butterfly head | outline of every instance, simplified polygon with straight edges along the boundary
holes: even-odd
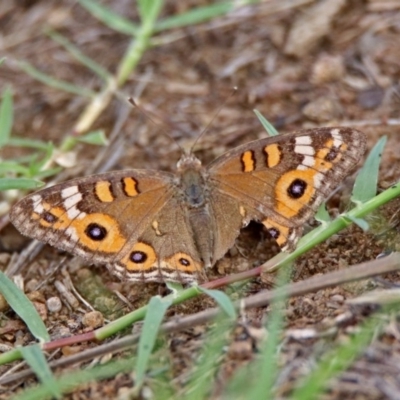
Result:
[[[202,168],[202,164],[200,160],[192,153],[186,154],[188,153],[183,153],[177,164],[177,170],[180,174],[181,173],[188,170],[194,170],[198,171]]]

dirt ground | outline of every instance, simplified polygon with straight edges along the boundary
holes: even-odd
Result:
[[[108,137],[114,136],[116,145],[105,148],[80,144],[69,154],[71,167],[57,176],[58,180],[85,175],[96,161],[99,170],[111,169],[138,168],[173,170],[180,155],[180,149],[164,132],[172,136],[181,147],[189,147],[206,126],[208,130],[196,146],[196,153],[205,165],[227,149],[267,135],[251,110],[257,109],[282,133],[304,128],[328,125],[351,126],[364,131],[370,149],[383,134],[388,140],[382,159],[379,183],[383,189],[400,180],[399,108],[400,104],[400,1],[370,0],[270,1],[234,9],[228,14],[200,24],[158,33],[126,83],[89,129],[104,129]],[[68,134],[76,134],[76,124],[89,100],[85,97],[45,85],[23,71],[19,62],[27,61],[47,75],[96,92],[102,88],[102,81],[45,32],[49,28],[61,34],[110,73],[114,73],[130,41],[129,37],[104,25],[77,2],[18,1],[9,0],[0,2],[0,55],[7,58],[0,68],[0,88],[11,85],[14,96],[14,136],[52,140],[57,148]],[[134,285],[119,281],[102,266],[90,267],[74,259],[66,258],[53,248],[45,247],[35,259],[16,272],[22,277],[24,289],[39,310],[52,338],[78,334],[96,326],[87,317],[91,309],[79,300],[73,307],[65,298],[59,283],[67,284],[69,278],[79,294],[101,314],[105,321],[114,319],[146,303],[151,295],[165,291],[162,284]],[[400,277],[397,273],[383,278],[322,290],[289,300],[281,364],[285,366],[280,377],[277,392],[282,398],[289,394],[294,380],[311,368],[328,328],[335,328],[330,340],[341,340],[361,322],[367,311],[352,309],[345,301],[371,288],[397,285]],[[399,240],[396,216],[400,204],[393,202],[377,215],[380,227],[367,233],[353,226],[331,238],[299,259],[293,275],[295,281],[374,259],[383,252],[397,248]],[[361,357],[331,385],[324,399],[400,399],[400,339],[398,322],[394,319]],[[277,252],[277,247],[255,223],[243,232],[236,245],[214,269],[215,277],[244,270],[260,264]],[[191,353],[200,347],[203,326],[169,336],[168,349],[177,382],[193,361]],[[232,347],[219,374],[215,397],[235,370],[255,356],[254,346],[243,346],[243,325],[232,337]],[[121,398],[133,382],[127,373],[115,379],[87,385],[64,398]],[[32,342],[32,335],[10,309],[0,317],[0,343],[2,350]],[[29,242],[8,225],[2,223],[0,263],[6,271],[12,254],[21,252]],[[241,318],[248,340],[255,340],[250,332],[261,330],[268,309],[251,309]],[[353,180],[350,176],[327,202],[332,216],[344,209]],[[199,0],[187,2],[167,1],[161,16],[175,15],[208,2]],[[102,1],[125,18],[138,21],[137,11],[130,1]],[[171,310],[170,315],[193,313],[211,306],[212,302],[202,297]],[[5,399],[35,381],[31,379],[1,386],[0,399]],[[124,98],[137,97],[156,123],[136,109],[129,109]],[[96,346],[83,343],[54,353],[55,359]],[[270,285],[257,278],[242,295],[251,294]],[[61,299],[62,309],[53,312],[47,301],[52,298]],[[0,375],[16,372],[21,369],[9,365],[0,367]],[[305,339],[298,333],[308,328],[318,333]],[[3,158],[22,150],[10,148]],[[386,230],[390,238],[375,233]],[[234,86],[239,87],[235,95],[230,95]],[[65,290],[71,295],[72,289],[66,285]]]

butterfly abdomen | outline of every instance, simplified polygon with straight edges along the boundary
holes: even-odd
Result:
[[[207,204],[203,207],[199,208],[193,208],[188,210],[188,217],[191,229],[193,233],[194,242],[205,267],[209,268],[213,265],[214,237],[214,231],[215,233],[213,222],[214,216],[210,214],[210,211]]]
[[[211,213],[209,207],[209,192],[204,171],[193,156],[181,169],[179,187],[182,197],[182,208],[186,210],[188,220],[195,246],[203,263],[207,267],[211,267],[213,263],[214,239],[214,229],[213,221],[214,217]]]

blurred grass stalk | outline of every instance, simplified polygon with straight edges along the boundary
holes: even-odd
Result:
[[[101,113],[107,106],[116,92],[126,81],[144,54],[148,47],[149,41],[153,33],[155,25],[163,4],[163,0],[156,0],[150,1],[142,0],[137,2],[141,18],[141,25],[132,39],[128,48],[118,67],[116,76],[109,77],[103,90],[94,97],[91,102],[86,108],[77,122],[72,133],[79,135],[89,129]]]

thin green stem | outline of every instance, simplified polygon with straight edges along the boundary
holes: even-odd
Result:
[[[147,312],[148,306],[146,305],[122,317],[95,331],[95,337],[99,340],[103,340],[115,334],[129,326],[138,321],[143,320]],[[195,297],[202,293],[196,285],[188,289],[184,290],[177,293],[173,293],[166,297],[166,300],[171,297],[173,298],[172,305],[176,305]]]
[[[154,31],[155,25],[163,3],[163,0],[153,0],[154,2],[152,9],[142,21],[142,24],[130,44],[128,50],[119,65],[116,77],[117,85],[120,86],[124,84],[133,70],[136,66],[149,46],[149,41]]]

